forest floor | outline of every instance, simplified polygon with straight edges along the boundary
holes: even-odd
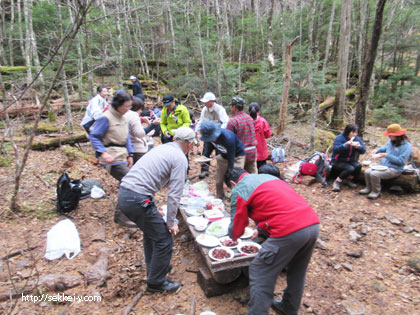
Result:
[[[63,292],[68,296],[101,296],[102,302],[24,302],[20,296],[12,300],[0,300],[0,313],[6,313],[13,308],[13,313],[32,314],[46,313],[55,314],[112,314],[123,313],[136,294],[145,288],[145,266],[143,260],[142,232],[137,229],[128,229],[113,223],[113,213],[119,184],[99,166],[81,158],[70,161],[61,148],[44,152],[32,151],[23,175],[20,197],[21,212],[17,213],[4,212],[0,224],[0,258],[12,252],[34,247],[31,251],[19,253],[12,258],[0,260],[0,299],[14,285],[19,293],[26,282],[30,283],[47,274],[66,274],[78,285]],[[355,189],[344,188],[340,193],[331,192],[331,186],[322,189],[317,183],[308,187],[306,178],[301,185],[291,184],[314,208],[321,220],[321,240],[316,248],[309,266],[300,314],[346,314],[359,308],[365,309],[365,314],[420,314],[420,275],[407,265],[408,258],[420,255],[420,194],[393,195],[386,191],[380,199],[373,201],[357,194],[362,185]],[[195,299],[195,315],[208,309],[218,314],[247,314],[247,306],[237,301],[247,294],[247,288],[217,297],[207,298],[197,283],[196,271],[205,265],[184,223],[175,239],[171,278],[182,283],[182,289],[176,294],[144,294],[133,310],[133,314],[190,314],[193,299]],[[65,218],[55,213],[55,183],[64,170],[74,179],[96,178],[103,184],[107,194],[106,198],[95,200],[90,198],[81,200],[78,209],[71,213],[81,238],[82,250],[74,259],[61,258],[50,262],[44,258],[47,232],[55,224]],[[105,284],[88,283],[82,273],[99,266],[94,264],[108,254],[108,271],[111,277]],[[0,167],[0,210],[6,207],[13,188],[13,167]],[[309,133],[308,126],[304,123],[289,126],[285,133],[288,137],[306,142]],[[367,134],[369,151],[386,141],[382,128],[368,127]],[[306,155],[298,150],[293,152],[291,160],[280,166],[284,169]],[[285,275],[280,275],[274,292],[280,297],[285,285]],[[30,295],[56,294],[57,290],[48,290],[36,288]],[[408,132],[411,142],[419,143],[420,137],[419,132]],[[199,166],[191,159],[190,175],[199,174]],[[160,206],[165,203],[165,189],[156,196]],[[214,179],[212,174],[206,179],[214,194]],[[83,144],[81,150],[92,154],[92,150],[88,144]],[[81,119],[80,114],[74,118],[77,123]],[[359,236],[350,240],[355,231]],[[61,116],[58,124],[64,124]]]

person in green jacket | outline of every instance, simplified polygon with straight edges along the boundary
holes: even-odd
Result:
[[[163,98],[163,104],[164,108],[162,108],[160,125],[162,134],[161,135],[162,144],[174,141],[172,140],[176,129],[180,127],[190,127],[191,121],[189,113],[188,108],[178,102],[180,101],[175,100],[174,96],[170,94],[166,94]]]

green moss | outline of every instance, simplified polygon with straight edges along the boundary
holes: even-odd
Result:
[[[31,204],[25,201],[21,206],[21,209],[22,213],[26,213],[32,217],[34,216],[39,220],[45,221],[50,220],[56,216],[56,207],[49,203]]]
[[[323,130],[319,129],[316,129],[315,134],[315,149],[316,151],[325,152],[331,145],[332,147],[335,137],[336,137],[333,132]]]
[[[88,160],[95,157],[94,156],[89,154],[84,153],[79,150],[76,148],[68,145],[64,145],[62,148],[64,154],[65,154],[69,161],[73,161],[77,159],[77,158],[81,158],[87,160]]]
[[[11,157],[7,155],[0,155],[0,167],[9,167],[11,165],[11,161],[12,161]]]
[[[55,133],[59,131],[59,130],[55,125],[48,123],[40,121],[38,125],[37,132],[35,133],[40,134],[44,134]],[[26,134],[30,134],[32,132],[33,124],[28,124],[24,126],[23,130]]]
[[[26,67],[24,66],[13,66],[15,67],[7,66],[1,66],[0,69],[1,74],[6,75],[12,74],[15,73],[22,73],[22,74],[26,73]]]

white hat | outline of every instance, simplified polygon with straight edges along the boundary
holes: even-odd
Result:
[[[137,79],[136,76],[132,75],[130,76],[130,80],[134,80]]]
[[[205,93],[203,97],[200,101],[204,103],[206,103],[210,101],[216,101],[216,97],[212,92],[209,92]]]
[[[187,127],[181,127],[177,129],[176,130],[175,135],[175,139],[180,140],[186,142],[192,142],[195,138],[195,133],[191,128]]]

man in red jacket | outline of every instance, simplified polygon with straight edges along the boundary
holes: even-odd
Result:
[[[236,241],[243,233],[249,222],[248,217],[254,220],[257,226],[253,238],[257,236],[258,230],[268,236],[259,252],[249,266],[250,294],[250,300],[248,306],[249,315],[261,315],[268,314],[270,305],[277,313],[291,315],[298,314],[304,287],[306,271],[320,230],[318,216],[307,202],[286,183],[279,178],[266,174],[249,174],[244,170],[237,167],[225,174],[225,182],[229,187],[233,186],[231,201],[231,224],[229,228],[229,236]],[[281,301],[272,299],[277,277],[281,271],[287,267],[287,285]]]

